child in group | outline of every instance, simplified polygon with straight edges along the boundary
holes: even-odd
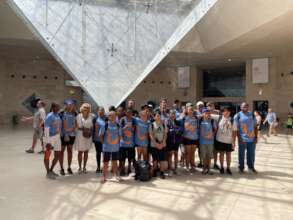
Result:
[[[199,122],[200,137],[199,139],[200,145],[200,149],[201,157],[203,161],[203,170],[202,172],[204,175],[210,173],[210,167],[211,159],[213,158],[214,154],[214,140],[217,128],[216,122],[215,120],[211,118],[211,113],[209,109],[205,108],[203,111],[203,115]]]
[[[167,141],[168,159],[169,169],[173,170],[173,174],[177,174],[178,158],[178,150],[182,140],[182,136],[183,128],[181,120],[177,120],[176,117],[176,110],[171,110],[170,113],[169,119],[167,123],[168,132],[167,137]],[[174,155],[174,166],[171,164],[173,164],[172,161]]]
[[[128,167],[127,174],[129,175],[131,172],[131,165],[134,165],[135,157],[134,138],[134,134],[135,128],[133,114],[132,109],[128,108],[125,112],[125,116],[120,120],[120,135],[121,139],[120,140],[120,161],[119,165],[120,167],[120,175],[123,176],[125,175],[125,165],[126,157],[128,160]]]
[[[165,175],[164,173],[167,167],[167,159],[166,154],[167,154],[166,150],[167,128],[164,121],[161,120],[161,113],[158,109],[158,111],[156,111],[154,119],[156,120],[150,125],[149,132],[151,140],[151,152],[153,160],[153,176],[156,177],[157,175],[158,167],[158,163],[160,166],[160,175],[162,179],[165,179]]]
[[[58,161],[59,161],[61,152],[61,140],[60,136],[61,130],[61,119],[58,113],[60,107],[57,103],[52,103],[51,110],[51,112],[47,115],[45,119],[44,130],[44,140],[45,146],[44,163],[47,173],[47,178],[52,179],[56,179],[56,176],[59,176],[53,170]],[[50,168],[50,160],[51,150],[54,150],[54,158]]]
[[[103,175],[101,181],[101,183],[105,183],[107,180],[107,176],[109,163],[111,160],[112,164],[112,171],[117,181],[120,181],[120,177],[118,175],[118,169],[117,162],[119,159],[119,144],[120,140],[119,129],[119,124],[117,124],[116,119],[116,112],[114,111],[110,111],[108,115],[108,120],[105,124],[105,125],[101,127],[100,134],[103,145]]]
[[[233,119],[231,116],[231,109],[229,108],[224,108],[222,117],[221,115],[218,122],[218,128],[216,136],[215,151],[219,153],[220,155],[220,166],[221,164],[220,173],[224,175],[224,155],[226,155],[227,170],[226,168],[226,170],[229,175],[233,175],[230,169],[231,161],[231,152],[234,151],[235,147],[232,143],[233,123]]]
[[[149,133],[149,125],[150,123],[148,119],[148,116],[145,110],[144,110],[139,113],[140,117],[139,118],[135,118],[135,143],[137,147],[137,159],[140,160],[141,158],[142,157],[144,161],[148,161],[148,153]]]
[[[73,153],[72,150],[75,139],[76,132],[75,131],[77,126],[76,123],[75,119],[77,115],[75,111],[75,104],[73,100],[67,99],[69,100],[65,100],[64,105],[65,103],[65,107],[64,111],[60,112],[59,114],[62,121],[61,137],[61,141],[62,147],[60,158],[60,168],[61,166],[60,174],[64,176],[65,172],[63,167],[64,153],[67,148],[67,150],[68,169],[67,170],[68,174],[72,175],[73,173],[71,169],[72,157]]]
[[[198,119],[195,115],[192,106],[188,106],[187,109],[187,114],[183,119],[183,124],[184,128],[183,135],[183,143],[185,147],[186,163],[186,168],[190,171],[194,171],[195,169],[195,152],[196,148],[198,145],[198,138],[199,140],[198,131]]]
[[[102,145],[101,138],[99,135],[101,127],[104,126],[107,120],[104,107],[100,106],[97,110],[97,116],[94,118],[93,123],[93,141],[95,146],[96,152],[96,160],[97,166],[96,173],[100,173],[101,171],[101,163]]]

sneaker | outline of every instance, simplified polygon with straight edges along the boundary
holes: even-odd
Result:
[[[249,172],[248,170],[249,174],[257,174],[258,172],[253,168],[254,169],[249,169]]]
[[[50,171],[50,173],[56,177],[60,176],[59,175],[53,171]]]
[[[35,151],[31,148],[27,150],[24,152],[31,154],[35,153],[33,152]]]
[[[126,174],[124,170],[123,169],[120,173],[120,176],[125,176]]]
[[[230,169],[231,168],[227,168],[226,170],[229,175],[232,175],[232,173]]]
[[[97,168],[96,171],[97,175],[99,173],[101,173],[101,169],[99,168]]]
[[[49,172],[46,174],[46,178],[53,180],[56,180],[56,176],[51,172]]]
[[[60,175],[63,176],[65,176],[65,172],[64,169],[61,169],[60,171]]]
[[[87,172],[86,167],[85,169],[84,167],[82,172],[85,174],[87,174]]]
[[[165,175],[164,172],[161,172],[160,175],[161,179],[165,179]]]
[[[215,175],[214,174],[211,170],[207,170],[207,174],[211,175]]]
[[[200,162],[197,166],[199,167],[197,168],[202,168],[203,166],[202,162],[201,164]]]
[[[216,164],[214,164],[213,168],[217,170],[220,170],[220,167]]]
[[[176,170],[173,170],[173,174],[175,175],[179,175],[178,174]]]
[[[44,154],[44,150],[42,150],[37,153],[39,154]]]
[[[239,174],[244,174],[244,170],[243,169],[239,169]]]
[[[78,169],[78,174],[82,174],[83,172],[81,168]]]
[[[127,174],[128,175],[130,175],[132,171],[130,170],[132,169],[128,169]]]
[[[224,168],[222,168],[224,167],[220,168],[220,174],[224,174]]]
[[[203,175],[207,175],[209,171],[205,169],[203,169],[202,173]]]
[[[70,167],[69,169],[68,167],[67,171],[69,175],[73,175],[73,173]]]

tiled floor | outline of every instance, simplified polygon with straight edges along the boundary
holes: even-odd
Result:
[[[237,154],[233,154],[233,177],[216,174],[209,176],[202,176],[200,172],[190,175],[181,170],[180,175],[163,180],[159,179],[144,183],[135,181],[131,179],[126,179],[121,183],[111,182],[101,185],[98,178],[94,172],[95,168],[94,161],[94,150],[91,151],[88,170],[89,174],[60,177],[55,181],[46,180],[41,156],[37,154],[29,155],[24,153],[25,147],[29,146],[31,141],[31,129],[0,129],[0,215],[2,220],[59,220],[104,219],[161,219],[225,219],[246,220],[293,219],[293,137],[283,135],[268,138],[268,143],[260,142],[257,147],[257,153],[256,166],[259,171],[258,176],[248,175],[239,175],[236,171]],[[73,163],[76,172],[76,153]]]

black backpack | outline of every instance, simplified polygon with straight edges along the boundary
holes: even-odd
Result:
[[[151,172],[151,167],[149,162],[147,161],[142,161],[140,160],[135,162],[135,180],[142,181],[149,181],[151,178],[152,177]]]

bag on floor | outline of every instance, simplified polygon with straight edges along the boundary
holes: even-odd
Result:
[[[152,176],[151,173],[151,167],[149,163],[150,162],[144,161],[136,161],[135,166],[135,180],[144,181],[148,181],[150,180]]]

